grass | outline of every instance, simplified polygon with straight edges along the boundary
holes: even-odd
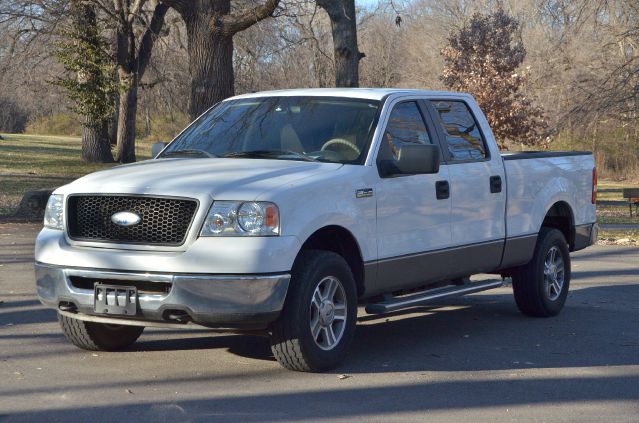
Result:
[[[89,173],[117,165],[115,164],[87,164],[80,159],[81,151],[81,138],[73,137],[1,134],[3,138],[0,142],[0,217],[11,216],[15,211],[25,191],[40,189],[53,189]],[[151,148],[152,142],[136,142],[136,155],[140,161],[151,157]]]

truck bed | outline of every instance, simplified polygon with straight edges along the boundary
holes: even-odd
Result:
[[[591,203],[591,195],[595,162],[591,152],[544,152],[532,151],[528,152],[508,153],[502,154],[506,173],[507,185],[507,237],[514,237],[537,233],[549,206],[561,202],[571,205],[575,227],[595,222],[595,209]]]

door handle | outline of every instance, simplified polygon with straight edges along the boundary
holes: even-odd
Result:
[[[450,189],[449,182],[445,180],[441,181],[436,181],[436,197],[438,200],[447,199],[450,197]]]
[[[501,176],[491,176],[490,179],[490,192],[493,193],[500,193],[502,190],[502,181]]]

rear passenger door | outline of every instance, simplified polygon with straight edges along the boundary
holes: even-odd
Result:
[[[503,164],[500,154],[492,158],[479,124],[469,105],[461,100],[430,100],[430,111],[438,123],[436,126],[443,144],[444,153],[448,167],[450,181],[451,209],[451,243],[454,248],[451,255],[455,268],[468,274],[483,271],[493,270],[500,264],[505,234],[505,186]]]
[[[414,143],[423,144],[438,144],[433,127],[433,122],[423,108],[423,103],[417,100],[408,100],[395,103],[392,107],[379,147],[376,159],[379,175],[375,188],[375,195],[377,199],[377,218],[378,276],[379,286],[368,290],[386,292],[419,284],[428,280],[438,280],[448,269],[445,256],[429,253],[450,247],[451,235],[449,219],[451,204],[449,197],[436,194],[436,183],[448,180],[448,168],[444,165],[440,166],[439,173],[414,175],[385,176],[383,168],[397,160],[399,149],[402,145]]]

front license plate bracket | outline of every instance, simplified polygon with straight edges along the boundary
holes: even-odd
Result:
[[[94,286],[94,312],[102,314],[135,316],[137,312],[137,288],[130,286],[121,286],[107,285],[96,283]]]

